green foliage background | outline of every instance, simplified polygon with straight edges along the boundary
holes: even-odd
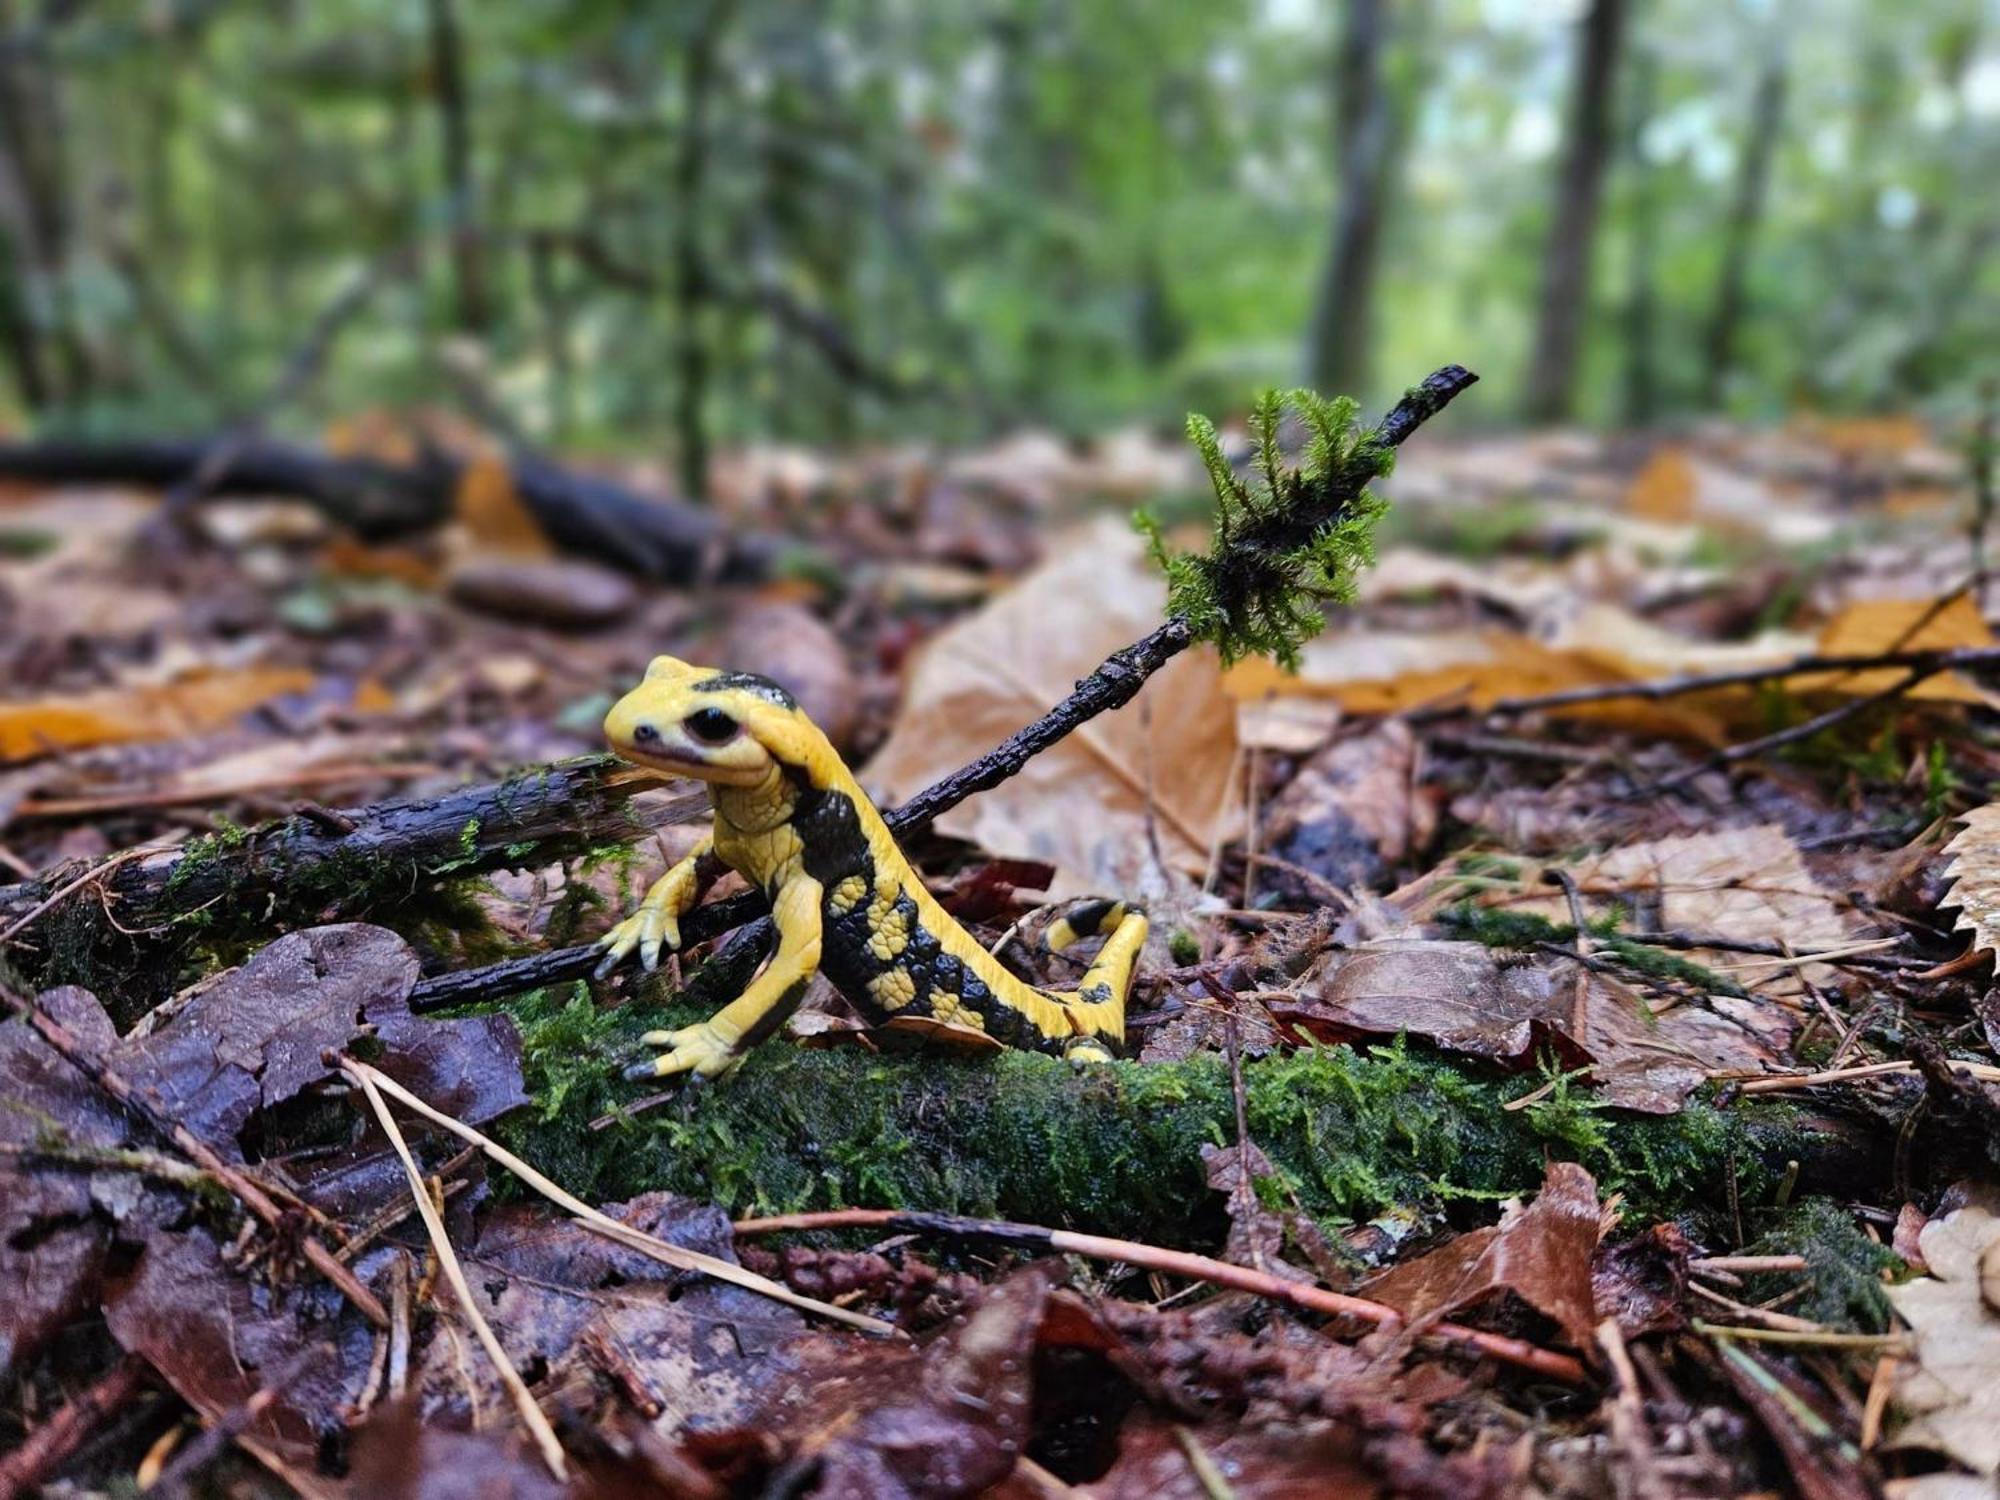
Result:
[[[288,420],[300,427],[371,405],[495,407],[526,436],[572,449],[671,445],[683,336],[696,338],[711,368],[698,402],[717,440],[979,435],[1025,421],[1092,433],[1116,422],[1239,413],[1246,392],[1295,378],[1339,185],[1332,91],[1341,6],[1301,0],[833,0],[807,7],[785,0],[489,0],[458,4],[473,196],[460,203],[445,185],[428,4],[365,0],[245,5],[125,0],[5,23],[55,161],[68,225],[58,265],[42,276],[14,242],[0,274],[29,280],[29,318],[72,324],[92,375],[39,420],[67,428],[207,428],[256,401],[342,286],[399,250],[416,256],[414,275],[388,277]],[[1648,1],[1634,7],[1625,67],[1650,70],[1650,104],[1640,116],[1624,83],[1582,385],[1586,418],[1617,418],[1627,271],[1648,203],[1658,309],[1657,380],[1667,414],[1697,404],[1700,344],[1759,58],[1782,47],[1791,83],[1735,374],[1723,397],[1737,411],[1898,406],[1969,385],[1999,333],[2000,22],[1977,0]],[[1351,391],[1372,412],[1424,369],[1455,359],[1509,384],[1526,355],[1577,7],[1510,0],[1411,0],[1398,5],[1385,75],[1413,120],[1385,222],[1376,390]],[[700,27],[716,36],[696,203],[677,201],[675,171],[693,123],[683,57]],[[454,311],[448,238],[463,214],[477,228],[489,314],[469,329]],[[670,292],[683,242],[739,293],[701,307],[690,330]],[[834,329],[882,380],[861,382],[829,362],[806,323]],[[771,317],[773,289],[808,319]]]

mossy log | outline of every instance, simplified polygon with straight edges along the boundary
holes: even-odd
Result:
[[[399,798],[339,812],[300,814],[247,829],[227,829],[142,858],[102,861],[95,881],[89,868],[67,867],[41,879],[0,889],[0,929],[26,917],[66,887],[75,887],[27,925],[13,961],[41,984],[79,982],[105,991],[106,980],[160,967],[160,958],[187,944],[394,911],[444,883],[495,869],[545,865],[638,840],[673,811],[642,817],[630,798],[658,781],[605,755],[594,755],[518,772],[500,781],[470,785],[433,798]]]
[[[1228,1064],[1213,1054],[1174,1063],[1112,1063],[1078,1072],[1059,1060],[1015,1051],[970,1057],[766,1043],[730,1079],[594,1128],[592,1122],[636,1097],[613,1067],[661,1013],[635,1005],[607,1011],[550,990],[518,1007],[535,1107],[507,1123],[509,1143],[575,1192],[604,1201],[660,1188],[711,1198],[741,1215],[859,1206],[929,1210],[1012,1219],[1183,1245],[1216,1241],[1222,1200],[1207,1188],[1201,1148],[1235,1141],[1235,1105]],[[1398,1045],[1363,1054],[1341,1046],[1245,1059],[1243,1073],[1248,1131],[1279,1174],[1264,1190],[1325,1223],[1361,1222],[1398,1207],[1431,1211],[1535,1190],[1550,1155],[1579,1160],[1644,1219],[1707,1215],[1717,1243],[1734,1243],[1731,1203],[1749,1220],[1770,1200],[1789,1159],[1850,1183],[1884,1165],[1857,1162],[1844,1139],[1788,1104],[1757,1099],[1726,1110],[1694,1101],[1677,1116],[1647,1117],[1600,1109],[1585,1087],[1562,1084],[1525,1109],[1502,1108],[1543,1081],[1535,1077],[1484,1076]]]

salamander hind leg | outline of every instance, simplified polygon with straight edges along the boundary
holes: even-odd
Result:
[[[1044,941],[1052,951],[1059,951],[1087,935],[1109,934],[1082,979],[1076,991],[1057,996],[1069,1013],[1076,1033],[1063,1049],[1063,1056],[1076,1063],[1110,1061],[1124,1041],[1125,1009],[1136,963],[1150,928],[1146,917],[1119,901],[1100,900],[1084,903],[1072,908],[1048,928]]]

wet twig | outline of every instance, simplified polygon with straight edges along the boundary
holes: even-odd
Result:
[[[881,1209],[844,1209],[741,1220],[734,1227],[738,1237],[783,1232],[860,1228],[951,1239],[995,1242],[1048,1253],[1080,1255],[1245,1291],[1327,1316],[1350,1317],[1392,1331],[1404,1327],[1403,1315],[1387,1305],[1207,1257],[1128,1240],[1031,1225],[954,1215]],[[1424,1323],[1417,1336],[1437,1338],[1534,1373],[1570,1384],[1587,1384],[1588,1374],[1577,1359],[1521,1340],[1446,1322]]]

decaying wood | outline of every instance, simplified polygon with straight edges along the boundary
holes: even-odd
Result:
[[[331,455],[311,448],[261,439],[220,446],[212,439],[147,439],[110,441],[56,439],[0,445],[0,478],[51,484],[128,484],[177,491],[194,475],[202,475],[202,496],[287,497],[305,501],[368,540],[384,540],[428,530],[450,517],[463,462],[436,451],[409,465]],[[733,530],[711,513],[667,498],[645,495],[612,480],[576,473],[530,454],[516,454],[509,465],[515,493],[558,548],[658,582],[748,581],[763,577],[782,547],[775,538]]]
[[[65,867],[42,879],[0,888],[0,933],[19,925],[17,959],[32,971],[48,956],[37,930],[76,905],[131,933],[142,932],[229,903],[228,912],[317,920],[361,913],[399,884],[409,891],[437,878],[560,861],[608,844],[630,843],[665,823],[688,817],[706,801],[696,792],[642,813],[631,805],[632,796],[659,783],[603,754],[516,772],[502,781],[465,786],[436,799],[399,798],[336,813],[316,808],[246,831],[132,857],[129,851],[85,868]]]

